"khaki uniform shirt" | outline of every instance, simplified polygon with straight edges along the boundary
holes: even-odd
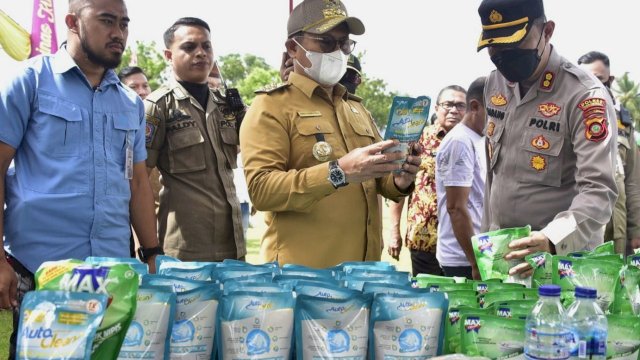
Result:
[[[332,151],[329,161],[338,159],[354,149],[372,144],[381,140],[370,115],[358,99],[347,94],[344,87],[337,85],[331,98],[315,81],[292,72],[288,83],[258,95],[244,118],[240,138],[249,193],[253,204],[258,210],[267,211],[265,217],[268,227],[261,243],[261,260],[300,264],[319,268],[332,266],[344,261],[379,260],[381,256],[381,222],[377,193],[396,201],[404,194],[398,191],[391,175],[359,184],[350,184],[336,190],[328,180],[328,161],[319,161],[311,154],[318,135],[331,145]]]
[[[176,80],[150,94],[145,101],[147,128],[147,166],[152,168],[157,166],[162,176],[163,189],[160,193],[160,204],[158,214],[158,229],[160,242],[164,241],[164,251],[169,255],[187,261],[218,261],[228,258],[238,258],[246,255],[246,247],[242,229],[241,213],[234,186],[232,168],[236,168],[236,161],[238,140],[235,118],[226,119],[220,109],[226,105],[211,91],[209,95],[206,112],[194,98]]]
[[[553,48],[548,63],[538,82],[521,98],[519,85],[509,82],[497,71],[492,72],[485,86],[485,101],[488,118],[486,130],[489,158],[483,231],[528,225],[546,235],[555,246],[558,254],[590,249],[603,242],[604,225],[609,221],[617,193],[614,177],[616,145],[615,113],[610,96],[601,82],[561,57]]]
[[[620,109],[618,104],[616,104],[618,143],[618,156],[616,166],[616,183],[618,187],[619,195],[614,207],[612,217],[606,228],[605,235],[605,240],[613,240],[615,244],[616,253],[625,253],[628,238],[633,238],[640,237],[640,167],[636,166],[637,153],[638,149],[634,137],[633,122],[628,111],[624,108]]]

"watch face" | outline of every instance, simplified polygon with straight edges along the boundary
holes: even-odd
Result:
[[[344,176],[342,172],[338,169],[333,169],[330,174],[330,178],[332,183],[338,185],[343,183],[344,181]]]

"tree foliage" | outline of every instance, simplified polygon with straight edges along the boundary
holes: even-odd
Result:
[[[267,85],[279,82],[279,71],[273,68],[267,64],[264,58],[249,54],[242,55],[234,53],[228,55],[220,56],[218,60],[220,67],[221,74],[228,87],[234,87],[238,89],[245,103],[250,105],[255,95],[255,91]]]
[[[638,129],[640,125],[640,96],[639,92],[640,84],[635,82],[629,78],[628,71],[621,77],[616,79],[617,89],[614,90],[618,96],[619,102],[630,111],[631,115],[635,122],[635,128]]]
[[[151,89],[154,90],[167,81],[166,73],[168,66],[162,54],[157,49],[155,42],[147,43],[137,41],[134,47],[136,52],[137,64],[145,73],[150,85]],[[132,57],[132,48],[129,46],[124,52],[120,66],[115,70],[117,72],[124,67],[130,66]]]
[[[362,82],[356,92],[357,96],[361,97],[365,106],[371,113],[378,128],[382,129],[385,127],[388,120],[388,114],[390,110],[394,95],[395,97],[397,93],[387,90],[387,84],[384,80],[377,78],[370,78],[365,73]]]

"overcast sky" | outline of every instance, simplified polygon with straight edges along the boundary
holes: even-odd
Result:
[[[365,50],[364,71],[371,76],[384,79],[391,89],[414,96],[423,95],[435,96],[440,88],[450,84],[457,84],[467,87],[476,77],[486,75],[493,67],[485,50],[479,53],[475,50],[481,26],[477,11],[479,0],[345,0],[349,14],[360,18],[366,26],[365,35],[352,37],[357,41],[356,52]],[[279,67],[285,39],[289,0],[127,0],[127,6],[131,20],[128,44],[132,44],[137,40],[148,42],[155,41],[162,50],[162,33],[176,19],[183,16],[201,17],[211,25],[215,56],[233,53],[252,53],[265,58],[273,67]],[[591,50],[599,50],[608,54],[612,62],[612,72],[619,75],[628,70],[633,80],[640,80],[640,67],[638,43],[638,17],[640,5],[632,0],[545,0],[547,18],[556,21],[556,29],[552,41],[561,55],[575,62],[580,55]],[[32,0],[0,0],[0,8],[30,32]],[[53,0],[56,14],[59,44],[66,36],[63,19],[68,7],[68,0]],[[15,62],[0,49],[0,68],[15,66]]]

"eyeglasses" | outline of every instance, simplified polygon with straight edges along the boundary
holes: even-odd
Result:
[[[314,40],[319,44],[322,52],[325,53],[329,53],[334,51],[338,45],[340,49],[345,55],[351,54],[355,48],[356,41],[348,38],[339,40],[334,38],[330,36],[319,36],[299,35],[298,38],[306,38]]]
[[[439,104],[438,105],[444,109],[448,111],[452,110],[454,107],[459,111],[465,111],[466,109],[466,104],[462,102],[456,102],[458,103],[447,101]]]

